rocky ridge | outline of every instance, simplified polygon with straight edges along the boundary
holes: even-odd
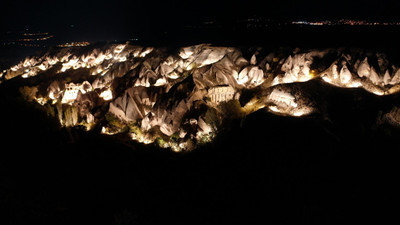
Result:
[[[225,120],[243,117],[257,110],[264,108],[274,114],[299,117],[319,113],[319,108],[308,89],[302,85],[313,79],[343,88],[361,88],[376,95],[391,95],[400,92],[400,65],[392,62],[388,56],[380,52],[349,49],[334,49],[314,50],[286,49],[266,50],[262,48],[245,49],[230,47],[216,47],[209,44],[204,44],[174,49],[135,46],[128,44],[109,44],[101,46],[92,46],[51,49],[39,56],[29,57],[0,74],[1,83],[13,79],[28,79],[30,84],[21,86],[20,90],[27,100],[35,101],[44,106],[60,121],[61,126],[71,127],[82,126],[89,130],[101,123],[103,133],[109,135],[124,133],[133,139],[146,144],[155,143],[161,147],[170,148],[175,151],[190,150],[197,146],[211,141],[219,131]]]

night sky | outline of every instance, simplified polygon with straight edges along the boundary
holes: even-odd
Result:
[[[161,0],[129,1],[125,0],[99,1],[91,0],[87,1],[77,0],[62,1],[46,0],[42,1],[30,0],[7,0],[1,2],[1,24],[3,29],[24,29],[28,28],[39,30],[63,30],[67,29],[83,31],[89,35],[95,35],[99,37],[131,35],[136,32],[140,33],[144,30],[167,30],[190,24],[213,20],[225,22],[230,22],[253,16],[260,16],[265,18],[284,19],[328,19],[347,18],[377,20],[399,20],[400,16],[397,12],[400,8],[400,2],[393,0],[365,1],[358,0],[354,1],[338,0],[319,1],[315,0],[279,0],[271,1],[267,0],[225,1],[208,0],[194,1],[181,1]]]

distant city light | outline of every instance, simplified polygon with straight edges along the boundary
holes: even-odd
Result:
[[[369,22],[365,20],[361,20],[343,19],[339,19],[341,20],[337,20],[311,21],[304,21],[306,20],[298,21],[292,21],[291,23],[294,25],[307,25],[316,26],[329,25],[327,26],[336,25],[341,25],[360,26],[396,26],[400,25],[400,22],[379,22],[373,21],[375,22]]]
[[[90,43],[88,42],[69,42],[71,43],[66,43],[57,45],[57,47],[81,47],[90,45]]]
[[[7,35],[11,35],[9,37],[5,37],[3,40],[2,39],[0,44],[3,46],[12,46],[33,47],[45,47],[48,40],[54,38],[54,35],[50,34],[47,32],[33,32],[28,30],[30,29],[26,29],[20,32],[7,32]]]

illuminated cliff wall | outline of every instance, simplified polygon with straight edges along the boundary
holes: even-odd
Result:
[[[89,130],[102,123],[102,133],[109,134],[125,133],[133,139],[146,144],[156,143],[161,147],[167,147],[177,151],[194,149],[197,145],[212,141],[225,120],[235,118],[240,118],[262,108],[279,115],[300,117],[318,113],[319,109],[310,91],[300,85],[314,79],[342,88],[361,88],[376,95],[391,95],[400,91],[400,65],[381,52],[349,49],[330,49],[318,50],[282,49],[269,51],[259,48],[253,50],[230,47],[216,47],[206,44],[184,47],[174,51],[164,48],[141,47],[128,44],[108,44],[110,45],[61,48],[54,48],[38,56],[29,57],[0,74],[1,83],[11,79],[30,79],[30,85],[21,86],[21,93],[29,100],[33,100],[53,110],[61,125],[70,127],[83,126]],[[385,116],[396,122],[397,111],[393,110],[393,116]],[[247,100],[241,97],[244,92],[253,94]]]

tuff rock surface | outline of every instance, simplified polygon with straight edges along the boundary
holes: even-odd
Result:
[[[66,127],[85,126],[88,130],[101,123],[103,134],[126,133],[133,139],[143,143],[156,143],[161,147],[169,147],[175,151],[188,150],[213,139],[225,120],[243,117],[257,110],[264,108],[275,114],[298,117],[317,113],[319,109],[310,92],[303,84],[314,79],[343,88],[361,88],[376,95],[390,95],[400,91],[400,67],[382,52],[347,49],[335,49],[313,50],[288,49],[266,50],[261,48],[251,49],[243,49],[232,47],[217,47],[207,44],[185,47],[175,50],[160,48],[134,46],[127,43],[92,46],[51,49],[41,55],[29,57],[1,73],[0,82],[5,82],[10,79],[26,79],[30,82],[20,88],[22,94],[29,100],[33,100],[53,110],[61,125]],[[384,118],[397,121],[397,109]],[[249,97],[242,97],[243,93],[251,93]]]

